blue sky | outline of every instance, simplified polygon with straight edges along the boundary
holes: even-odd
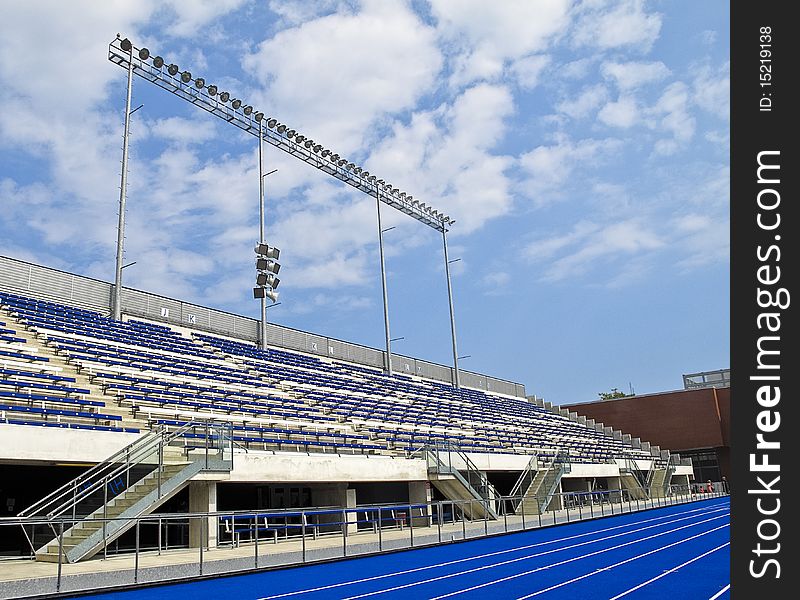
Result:
[[[125,72],[106,60],[107,46],[118,32],[239,97],[456,219],[449,237],[456,310],[462,367],[525,383],[528,391],[558,403],[590,400],[613,387],[644,393],[681,387],[681,373],[729,367],[729,14],[727,2],[647,2],[635,0],[567,0],[293,1],[289,0],[3,2],[0,10],[0,253],[108,280],[113,280]],[[255,139],[138,79],[132,103],[145,106],[133,116],[126,259],[138,263],[125,271],[127,285],[253,316],[259,311],[252,297],[252,246],[257,237],[258,195]],[[376,347],[384,340],[374,200],[269,147],[266,168],[279,170],[267,179],[267,239],[282,249],[281,303],[269,317],[282,324]],[[395,352],[445,363],[452,361],[440,235],[412,219],[384,209],[386,243],[390,314]]]

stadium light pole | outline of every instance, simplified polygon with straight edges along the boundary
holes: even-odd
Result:
[[[133,73],[133,46],[127,38],[120,43],[121,48],[130,54],[127,72],[127,83],[123,143],[122,166],[120,191],[116,256],[114,293],[113,302],[113,319],[121,320],[122,275],[124,255],[125,213],[127,180],[127,171],[129,144],[129,137]]]
[[[453,383],[456,388],[460,388],[460,377],[458,363],[457,339],[456,332],[453,297],[450,272],[450,261],[448,257],[448,251],[446,233],[446,228],[442,227],[442,233],[445,268],[449,306],[453,357],[454,379]]]
[[[265,237],[265,178],[278,170],[276,169],[264,174],[263,159],[263,119],[259,119],[258,154],[259,188],[259,244],[266,244]],[[266,296],[260,297],[260,326],[259,347],[263,350],[267,350],[267,313]]]
[[[380,191],[376,190],[377,220],[379,243],[379,249],[381,272],[385,334],[386,356],[386,373],[390,378],[392,375],[391,352],[391,343],[388,304],[387,282],[386,278],[383,239],[384,230],[382,229]]]

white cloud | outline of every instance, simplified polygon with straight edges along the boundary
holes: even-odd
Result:
[[[558,111],[574,119],[580,119],[585,118],[597,109],[607,99],[608,95],[606,88],[601,83],[584,88],[573,100],[572,98],[563,100],[555,106]]]
[[[538,146],[531,151],[520,156],[519,165],[528,178],[523,182],[521,191],[537,204],[543,204],[560,196],[564,185],[572,173],[579,167],[589,170],[602,164],[620,147],[620,141],[611,138],[602,140],[586,139],[574,142],[563,134],[557,136],[554,144]]]
[[[592,66],[596,61],[596,59],[592,57],[588,57],[572,61],[560,66],[558,71],[560,76],[568,80],[579,80],[585,78],[589,73]]]
[[[146,123],[149,135],[182,145],[202,143],[212,139],[216,135],[215,123],[207,118],[193,119],[188,119],[180,117],[168,117]]]
[[[293,26],[308,21],[312,20],[324,14],[345,11],[346,3],[339,0],[317,0],[313,3],[306,0],[269,0],[269,9],[281,17],[281,24],[285,26]]]
[[[607,103],[598,113],[598,119],[607,125],[614,127],[624,128],[629,128],[639,123],[640,119],[639,109],[636,100],[631,96],[628,95],[620,97],[617,101]]]
[[[601,72],[605,78],[613,80],[620,89],[625,91],[640,87],[647,84],[659,81],[667,77],[671,73],[665,64],[659,61],[654,62],[628,62],[624,63],[612,62],[606,62],[601,65]]]
[[[431,7],[439,31],[448,46],[457,50],[451,84],[457,87],[466,86],[478,80],[490,80],[502,75],[504,63],[518,61],[524,57],[549,49],[552,42],[563,34],[569,22],[570,0],[505,0],[501,2],[486,2],[482,0],[432,0]],[[522,76],[520,84],[530,87],[530,64],[517,64],[514,73]]]
[[[521,58],[514,61],[511,66],[511,71],[522,88],[529,89],[533,89],[539,83],[540,77],[545,69],[551,62],[550,57],[543,55],[534,55]]]
[[[415,196],[441,208],[458,222],[454,232],[462,234],[475,230],[488,220],[506,213],[511,208],[511,197],[508,178],[505,172],[512,164],[512,158],[492,154],[492,150],[504,136],[506,128],[505,120],[513,113],[513,101],[510,91],[504,86],[480,84],[466,90],[449,105],[442,106],[435,110],[414,114],[408,126],[398,123],[394,124],[391,135],[380,144],[367,163],[370,171],[382,173],[402,189],[413,190]]]
[[[721,119],[726,120],[730,119],[730,63],[726,62],[716,71],[707,65],[695,69],[692,85],[692,100],[697,106]]]
[[[662,17],[659,13],[646,13],[643,0],[624,0],[618,1],[587,2],[579,10],[581,14],[573,33],[573,40],[579,46],[588,46],[606,50],[626,47],[646,52],[650,49],[660,33]]]
[[[641,219],[635,217],[619,222],[600,225],[589,222],[580,223],[568,234],[538,240],[527,246],[524,253],[530,258],[540,261],[556,256],[544,270],[543,279],[547,281],[560,281],[568,278],[582,276],[593,266],[624,258],[630,260],[661,248],[664,244],[663,238]]]
[[[421,95],[433,87],[442,62],[433,29],[427,26],[404,4],[366,0],[361,11],[356,14],[331,14],[280,32],[259,45],[256,51],[244,57],[243,67],[257,78],[264,88],[253,95],[253,101],[270,108],[277,117],[322,144],[335,144],[334,152],[351,153],[361,148],[377,120],[389,114],[413,107]]]
[[[201,28],[220,17],[233,11],[250,0],[193,0],[189,2],[182,0],[169,0],[164,4],[171,8],[174,15],[169,16],[175,20],[168,27],[168,32],[172,35],[180,37],[188,37],[197,34]]]
[[[671,154],[692,139],[695,131],[696,122],[689,110],[688,104],[689,100],[689,89],[683,82],[675,82],[667,87],[655,105],[648,112],[658,120],[660,129],[672,135],[669,139],[660,140],[655,149],[657,154]]]

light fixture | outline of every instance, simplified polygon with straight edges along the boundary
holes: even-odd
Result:
[[[279,293],[274,291],[275,290],[267,289],[265,294],[267,298],[269,298],[273,303],[277,302],[279,295]]]
[[[256,266],[257,270],[262,271],[267,271],[277,275],[280,269],[280,264],[271,260],[262,257],[256,258]]]
[[[329,174],[373,196],[378,192],[379,200],[398,208],[420,221],[443,232],[443,225],[452,221],[449,217],[427,205],[409,205],[413,198],[390,183],[371,174],[362,167],[279,122],[276,118],[268,117],[250,105],[213,85],[209,85],[203,77],[193,77],[189,70],[181,71],[176,63],[167,63],[162,55],[154,55],[147,47],[135,47],[129,39],[119,35],[110,43],[108,59],[112,62],[174,94],[254,135],[264,136],[260,125],[265,122],[274,133],[264,138],[278,148]],[[232,106],[232,110],[219,110],[222,104]],[[306,152],[297,152],[300,145],[305,148]],[[196,90],[205,90],[205,94],[198,94]],[[321,158],[311,157],[312,152]],[[294,143],[286,143],[290,138]]]
[[[281,280],[270,273],[261,272],[257,274],[256,282],[258,286],[268,286],[273,288],[273,289],[277,288]]]
[[[257,254],[264,257],[277,260],[280,256],[280,251],[278,248],[264,244],[260,243],[255,246],[254,250]]]

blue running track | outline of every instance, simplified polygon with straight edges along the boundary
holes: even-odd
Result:
[[[265,572],[91,596],[98,600],[123,600],[189,598],[193,600],[233,598],[237,600],[361,599],[495,599],[568,598],[572,600],[662,599],[723,600],[729,599],[730,505],[728,497],[567,525],[396,553]]]

